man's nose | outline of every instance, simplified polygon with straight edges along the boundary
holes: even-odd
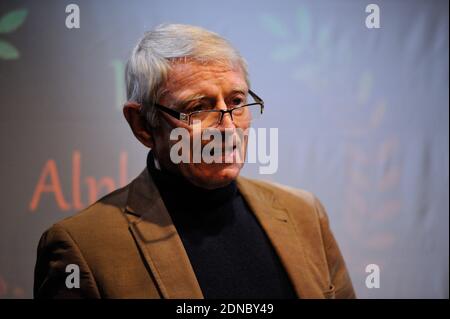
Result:
[[[228,113],[222,113],[221,116],[219,124],[218,123],[219,128],[235,128],[231,112],[226,112]],[[218,106],[221,110],[226,111],[228,110],[228,107],[224,100],[221,100]]]
[[[226,112],[228,113],[224,113],[223,112],[221,121],[219,124],[220,127],[227,128],[235,128],[235,125],[233,121],[231,112]]]

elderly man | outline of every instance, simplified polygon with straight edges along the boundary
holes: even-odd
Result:
[[[246,65],[239,53],[225,40],[216,34],[200,28],[186,25],[163,25],[145,34],[133,51],[126,68],[127,102],[124,107],[124,115],[137,139],[150,149],[145,170],[127,186],[104,197],[81,212],[54,225],[44,233],[39,244],[35,275],[34,295],[38,298],[338,298],[354,298],[354,292],[344,261],[330,229],[325,209],[311,193],[238,176],[244,163],[237,158],[246,151],[247,137],[237,134],[231,144],[224,138],[219,149],[228,150],[214,155],[215,161],[194,161],[195,152],[205,147],[204,139],[199,147],[190,149],[186,161],[175,161],[172,149],[179,141],[170,137],[174,129],[183,129],[188,135],[188,145],[201,131],[213,129],[224,135],[227,130],[248,129],[253,119],[262,114],[264,103],[249,87]],[[200,130],[195,130],[196,123],[200,125]]]

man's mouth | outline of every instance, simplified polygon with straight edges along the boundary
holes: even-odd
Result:
[[[222,156],[224,156],[228,154],[229,152],[230,154],[234,153],[237,147],[235,144],[231,147],[227,147],[223,146],[221,152]],[[215,153],[216,148],[212,148],[211,153],[212,157],[213,156],[217,155]]]

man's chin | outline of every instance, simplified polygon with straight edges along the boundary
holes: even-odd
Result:
[[[233,164],[212,164],[202,165],[202,167],[195,168],[195,171],[191,172],[187,178],[195,185],[203,188],[210,189],[214,189],[218,188],[223,187],[229,184],[238,177],[243,164],[231,163]]]

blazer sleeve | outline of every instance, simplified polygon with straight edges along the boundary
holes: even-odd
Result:
[[[328,217],[325,209],[319,200],[314,195],[316,209],[319,216],[320,224],[326,255],[329,272],[336,299],[351,299],[356,298],[355,292],[342,255],[329,225]]]
[[[79,248],[67,230],[61,226],[56,224],[42,235],[38,246],[36,263],[34,277],[34,298],[38,299],[87,298],[100,298],[100,294],[92,273]],[[66,272],[66,267],[70,264],[74,264],[78,266],[79,270],[79,287],[68,288],[66,284],[66,280],[73,271]]]

